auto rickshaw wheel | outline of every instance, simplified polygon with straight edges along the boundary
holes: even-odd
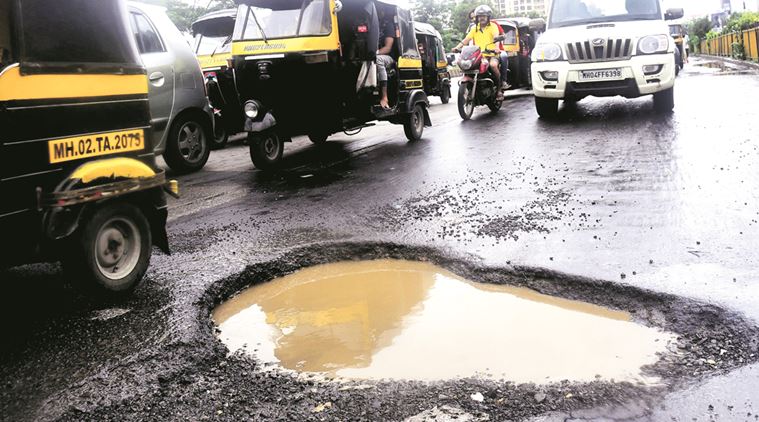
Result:
[[[313,133],[308,135],[309,140],[313,143],[317,145],[324,144],[327,140],[329,136],[330,135],[324,134]]]
[[[424,110],[422,105],[416,104],[404,123],[404,131],[406,136],[409,141],[417,141],[421,139],[423,134],[425,121]]]
[[[450,88],[451,87],[446,85],[445,87],[444,85],[440,96],[442,105],[443,104],[448,104],[451,96]]]
[[[169,131],[164,159],[169,167],[174,170],[181,173],[187,173],[199,170],[205,165],[209,157],[210,151],[210,139],[212,132],[209,124],[205,125],[193,114],[184,114],[175,120]]]
[[[220,149],[224,148],[228,141],[229,135],[226,129],[225,124],[221,117],[216,116],[214,124],[214,136],[211,147],[213,149]]]
[[[93,211],[72,237],[66,251],[63,261],[64,268],[71,278],[72,282],[86,294],[98,299],[117,300],[123,299],[130,295],[140,283],[149,266],[152,242],[149,222],[141,210],[132,204],[121,202],[111,202]]]
[[[475,107],[473,95],[471,95],[472,84],[468,83],[463,83],[459,86],[458,95],[458,110],[461,118],[466,121],[470,119],[473,113]]]
[[[269,170],[275,168],[282,158],[284,149],[284,144],[282,140],[274,131],[269,130],[261,133],[249,133],[248,138],[251,159],[256,168],[263,170]]]

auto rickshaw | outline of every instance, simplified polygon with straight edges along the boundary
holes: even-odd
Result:
[[[214,138],[214,147],[220,148],[226,144],[229,136],[243,131],[244,117],[235,86],[234,75],[234,70],[228,66],[231,61],[232,36],[237,9],[227,9],[206,14],[195,21],[191,26],[192,33],[194,37],[194,50],[204,75],[209,99],[214,109],[215,131]]]
[[[379,120],[402,125],[408,140],[420,140],[425,126],[431,125],[428,110],[428,100],[423,88],[421,59],[418,51],[410,12],[388,0],[235,0],[238,5],[232,51],[238,90],[246,117],[245,123],[252,161],[259,169],[272,169],[283,157],[283,143],[298,135],[307,135],[316,145],[325,142],[330,135],[341,131],[351,135]],[[393,26],[395,31],[391,55],[395,64],[388,72],[388,93],[390,109],[380,107],[375,61],[380,38],[380,21]]]
[[[429,96],[440,96],[442,104],[447,104],[451,96],[450,86],[451,82],[451,77],[448,68],[448,61],[446,57],[442,38],[439,32],[430,24],[419,22],[414,22],[414,26],[418,45],[418,49],[422,59],[423,81],[425,93]]]
[[[532,19],[520,17],[514,18],[504,18],[494,19],[503,29],[505,37],[503,47],[508,56],[508,71],[507,80],[512,89],[523,87],[527,87],[531,86],[530,73],[531,62],[530,53],[540,32],[544,31],[545,25],[545,21],[541,19]]]
[[[670,34],[674,40],[676,47],[676,69],[678,73],[683,69],[685,60],[686,60],[686,55],[684,47],[684,34],[685,36],[683,25],[680,23],[669,23]]]
[[[72,283],[99,297],[121,298],[133,291],[147,270],[153,245],[169,253],[166,231],[167,206],[164,189],[177,194],[177,182],[167,182],[164,172],[156,169],[152,143],[147,76],[138,54],[128,22],[126,5],[120,0],[69,0],[55,4],[45,0],[7,0],[0,3],[0,138],[0,268],[42,261],[62,261]]]

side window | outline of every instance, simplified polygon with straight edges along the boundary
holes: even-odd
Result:
[[[164,52],[165,49],[157,32],[146,16],[140,13],[136,13],[132,12],[132,29],[135,36],[140,53],[144,54],[160,52]]]
[[[0,69],[12,63],[11,44],[11,31],[10,27],[11,23],[10,4],[7,2],[0,2]]]

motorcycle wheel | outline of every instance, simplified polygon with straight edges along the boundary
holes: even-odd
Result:
[[[458,110],[461,118],[465,121],[471,119],[475,107],[474,100],[471,95],[472,83],[464,83],[459,86],[458,95]]]

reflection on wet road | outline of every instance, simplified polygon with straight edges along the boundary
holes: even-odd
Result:
[[[320,372],[347,378],[439,380],[480,375],[517,382],[549,383],[563,380],[590,381],[598,379],[654,382],[640,373],[641,366],[655,363],[673,336],[631,322],[629,314],[585,303],[542,295],[528,289],[468,282],[447,271],[426,263],[380,260],[329,264],[301,270],[293,274],[252,287],[215,309],[213,316],[221,331],[220,337],[231,351],[245,350],[265,362],[277,362],[285,368],[305,372]]]

